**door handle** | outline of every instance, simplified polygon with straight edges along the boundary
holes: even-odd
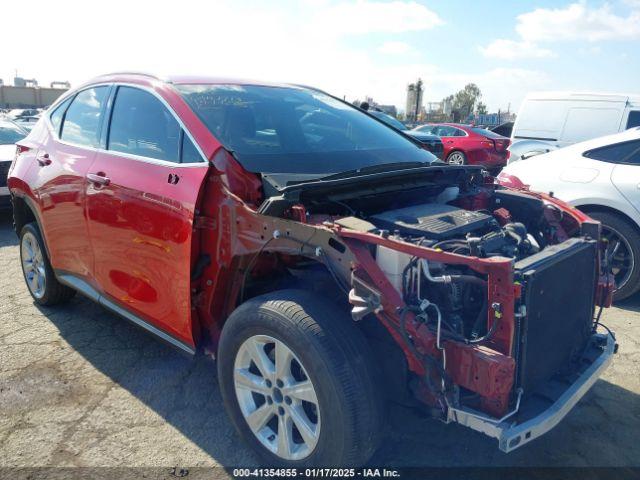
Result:
[[[88,180],[96,185],[105,185],[103,186],[109,185],[110,181],[110,180],[103,172],[99,172],[96,174],[89,173],[86,176]]]
[[[51,164],[52,162],[51,158],[50,158],[48,153],[41,154],[43,155],[37,154],[36,159],[40,166],[46,166]]]

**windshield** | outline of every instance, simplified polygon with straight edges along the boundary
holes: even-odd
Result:
[[[306,88],[233,85],[177,85],[176,87],[188,104],[220,142],[235,155],[239,162],[249,171],[264,173],[293,173],[326,175],[370,166],[402,162],[414,162],[430,163],[437,158],[397,132],[349,105],[325,94]]]
[[[389,115],[382,112],[374,111],[370,111],[369,113],[387,124],[399,130],[408,130],[406,126],[401,122],[395,118]]]
[[[2,124],[0,127],[0,145],[8,145],[13,144],[25,137],[25,133],[18,128],[8,125]]]

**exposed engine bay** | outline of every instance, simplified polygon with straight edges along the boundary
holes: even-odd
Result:
[[[539,198],[504,189],[486,189],[481,169],[448,167],[443,170],[434,169],[429,173],[421,172],[413,178],[402,176],[381,181],[373,178],[351,189],[350,178],[330,177],[328,182],[290,187],[282,197],[276,197],[262,206],[265,212],[276,209],[279,203],[294,193],[304,212],[306,222],[323,221],[343,229],[371,234],[396,241],[413,244],[442,252],[482,259],[500,257],[516,262],[537,254],[548,246],[558,243],[579,232],[579,224],[570,218],[564,218],[561,211]],[[424,320],[437,321],[432,327],[447,336],[468,344],[491,340],[498,322],[487,322],[488,296],[487,278],[465,265],[421,259],[393,248],[378,245],[373,255],[378,266],[409,308],[414,309]]]
[[[520,414],[520,401],[533,395],[559,375],[576,375],[594,341],[594,306],[608,303],[604,296],[613,288],[599,261],[599,225],[585,216],[580,217],[550,196],[503,188],[489,183],[480,168],[448,166],[410,169],[390,172],[352,172],[281,187],[259,207],[260,214],[295,220],[304,224],[321,226],[336,234],[322,247],[313,247],[343,291],[348,291],[354,321],[377,316],[406,354],[410,371],[419,375],[412,387],[415,396],[442,413],[450,421],[474,417],[476,411],[497,419]],[[313,236],[308,240],[297,239],[301,250],[312,243]],[[564,290],[568,284],[577,295],[567,296]]]

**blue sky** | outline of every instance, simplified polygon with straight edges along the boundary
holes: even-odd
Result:
[[[406,85],[420,76],[426,83],[425,99],[437,101],[472,81],[478,84],[490,109],[516,109],[528,91],[571,89],[637,93],[640,89],[640,0],[514,1],[338,0],[212,0],[150,1],[110,0],[106,9],[104,2],[32,0],[28,2],[10,2],[2,7],[7,18],[29,18],[29,32],[49,32],[47,36],[25,34],[25,22],[9,22],[2,25],[4,38],[21,38],[16,47],[0,51],[0,76],[8,84],[16,68],[23,77],[35,77],[43,84],[53,80],[70,80],[74,85],[103,72],[138,69],[163,74],[200,74],[241,77],[310,84],[351,100],[371,96],[380,103],[404,105]]]

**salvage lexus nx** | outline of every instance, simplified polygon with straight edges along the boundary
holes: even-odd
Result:
[[[461,424],[496,438],[503,452],[518,448],[553,428],[587,391],[610,362],[615,349],[615,337],[598,331],[601,308],[610,306],[613,284],[600,241],[600,224],[551,196],[494,185],[480,167],[444,165],[407,137],[340,100],[312,88],[205,78],[160,78],[138,74],[111,74],[92,80],[57,101],[24,141],[20,140],[8,180],[26,285],[37,304],[54,305],[81,293],[187,353],[205,348],[215,354],[224,405],[240,436],[271,465],[362,465],[374,451],[381,433],[386,401],[418,405],[443,422]]]

